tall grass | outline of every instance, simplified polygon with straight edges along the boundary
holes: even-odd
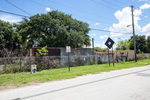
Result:
[[[114,68],[112,62],[110,67],[109,68],[109,64],[98,64],[82,66],[75,67],[71,67],[71,69],[69,73],[68,68],[53,69],[45,70],[38,72],[34,74],[30,74],[30,72],[13,73],[5,74],[1,74],[0,77],[0,86],[5,86],[9,85],[18,86],[22,84],[28,84],[30,82],[43,82],[55,80],[60,80],[64,79],[75,78],[77,76],[81,76],[87,74],[92,74],[99,73],[104,71],[108,71],[120,69],[127,68],[143,66],[145,66],[145,64],[138,64],[133,61],[128,62],[116,63]],[[147,59],[143,60],[139,60],[138,63],[149,63],[150,65],[150,59]]]

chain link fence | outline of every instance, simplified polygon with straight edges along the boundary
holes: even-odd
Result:
[[[0,74],[7,73],[25,72],[30,72],[31,70],[31,65],[36,64],[37,66],[37,71],[39,71],[47,69],[52,69],[68,67],[68,56],[45,56],[41,57],[14,57],[4,58],[0,58]],[[72,56],[70,56],[70,67],[82,66],[86,65],[99,64],[107,63],[108,61],[108,55],[104,54],[105,55],[97,55],[91,56],[93,55],[85,56],[78,55]],[[114,61],[112,59],[112,55],[109,55],[110,59],[110,62]]]

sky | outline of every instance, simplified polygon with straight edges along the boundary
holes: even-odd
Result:
[[[144,35],[147,37],[150,33],[150,0],[0,0],[0,10],[9,12],[23,15],[28,16],[32,16],[38,13],[40,14],[42,13],[46,13],[50,11],[57,10],[65,13],[66,14],[72,15],[73,18],[84,22],[88,23],[91,29],[88,34],[92,40],[93,37],[94,39],[94,46],[97,47],[106,48],[105,43],[108,38],[109,37],[117,43],[119,37],[123,40],[128,39],[133,35],[132,25],[131,6],[132,5],[134,6],[133,11],[134,9],[134,18],[135,34],[138,35]],[[21,21],[23,17],[21,17],[1,12],[0,13],[0,19],[5,21],[9,21],[11,23],[15,23]],[[114,48],[116,48],[116,44],[115,43]],[[23,10],[21,10],[17,8],[21,8]]]

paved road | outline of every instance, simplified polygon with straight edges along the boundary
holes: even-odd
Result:
[[[119,70],[108,72],[104,72],[100,74],[89,75],[78,77],[73,79],[69,79],[61,81],[55,81],[41,84],[32,86],[24,87],[21,88],[4,91],[0,91],[0,100],[150,100],[150,65],[147,66],[143,67],[142,67]]]

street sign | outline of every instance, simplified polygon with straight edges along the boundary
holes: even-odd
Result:
[[[105,44],[109,49],[111,49],[114,43],[115,43],[112,39],[108,37],[107,42],[106,40]]]
[[[71,52],[71,47],[70,46],[66,46],[66,52]]]
[[[36,73],[37,67],[37,65],[33,64],[35,65],[31,65],[31,74],[34,73]]]
[[[70,59],[69,54],[71,51],[71,47],[70,46],[66,46],[66,51],[68,54],[68,66],[69,64],[68,68],[69,66],[69,72],[70,70]]]
[[[109,53],[109,49],[111,49],[112,48],[112,52],[113,64],[114,67],[114,61],[113,52],[113,47],[112,47],[114,43],[115,43],[112,39],[108,37],[107,42],[106,40],[105,45],[109,48],[108,51],[108,55],[109,65],[110,67],[110,60]]]

